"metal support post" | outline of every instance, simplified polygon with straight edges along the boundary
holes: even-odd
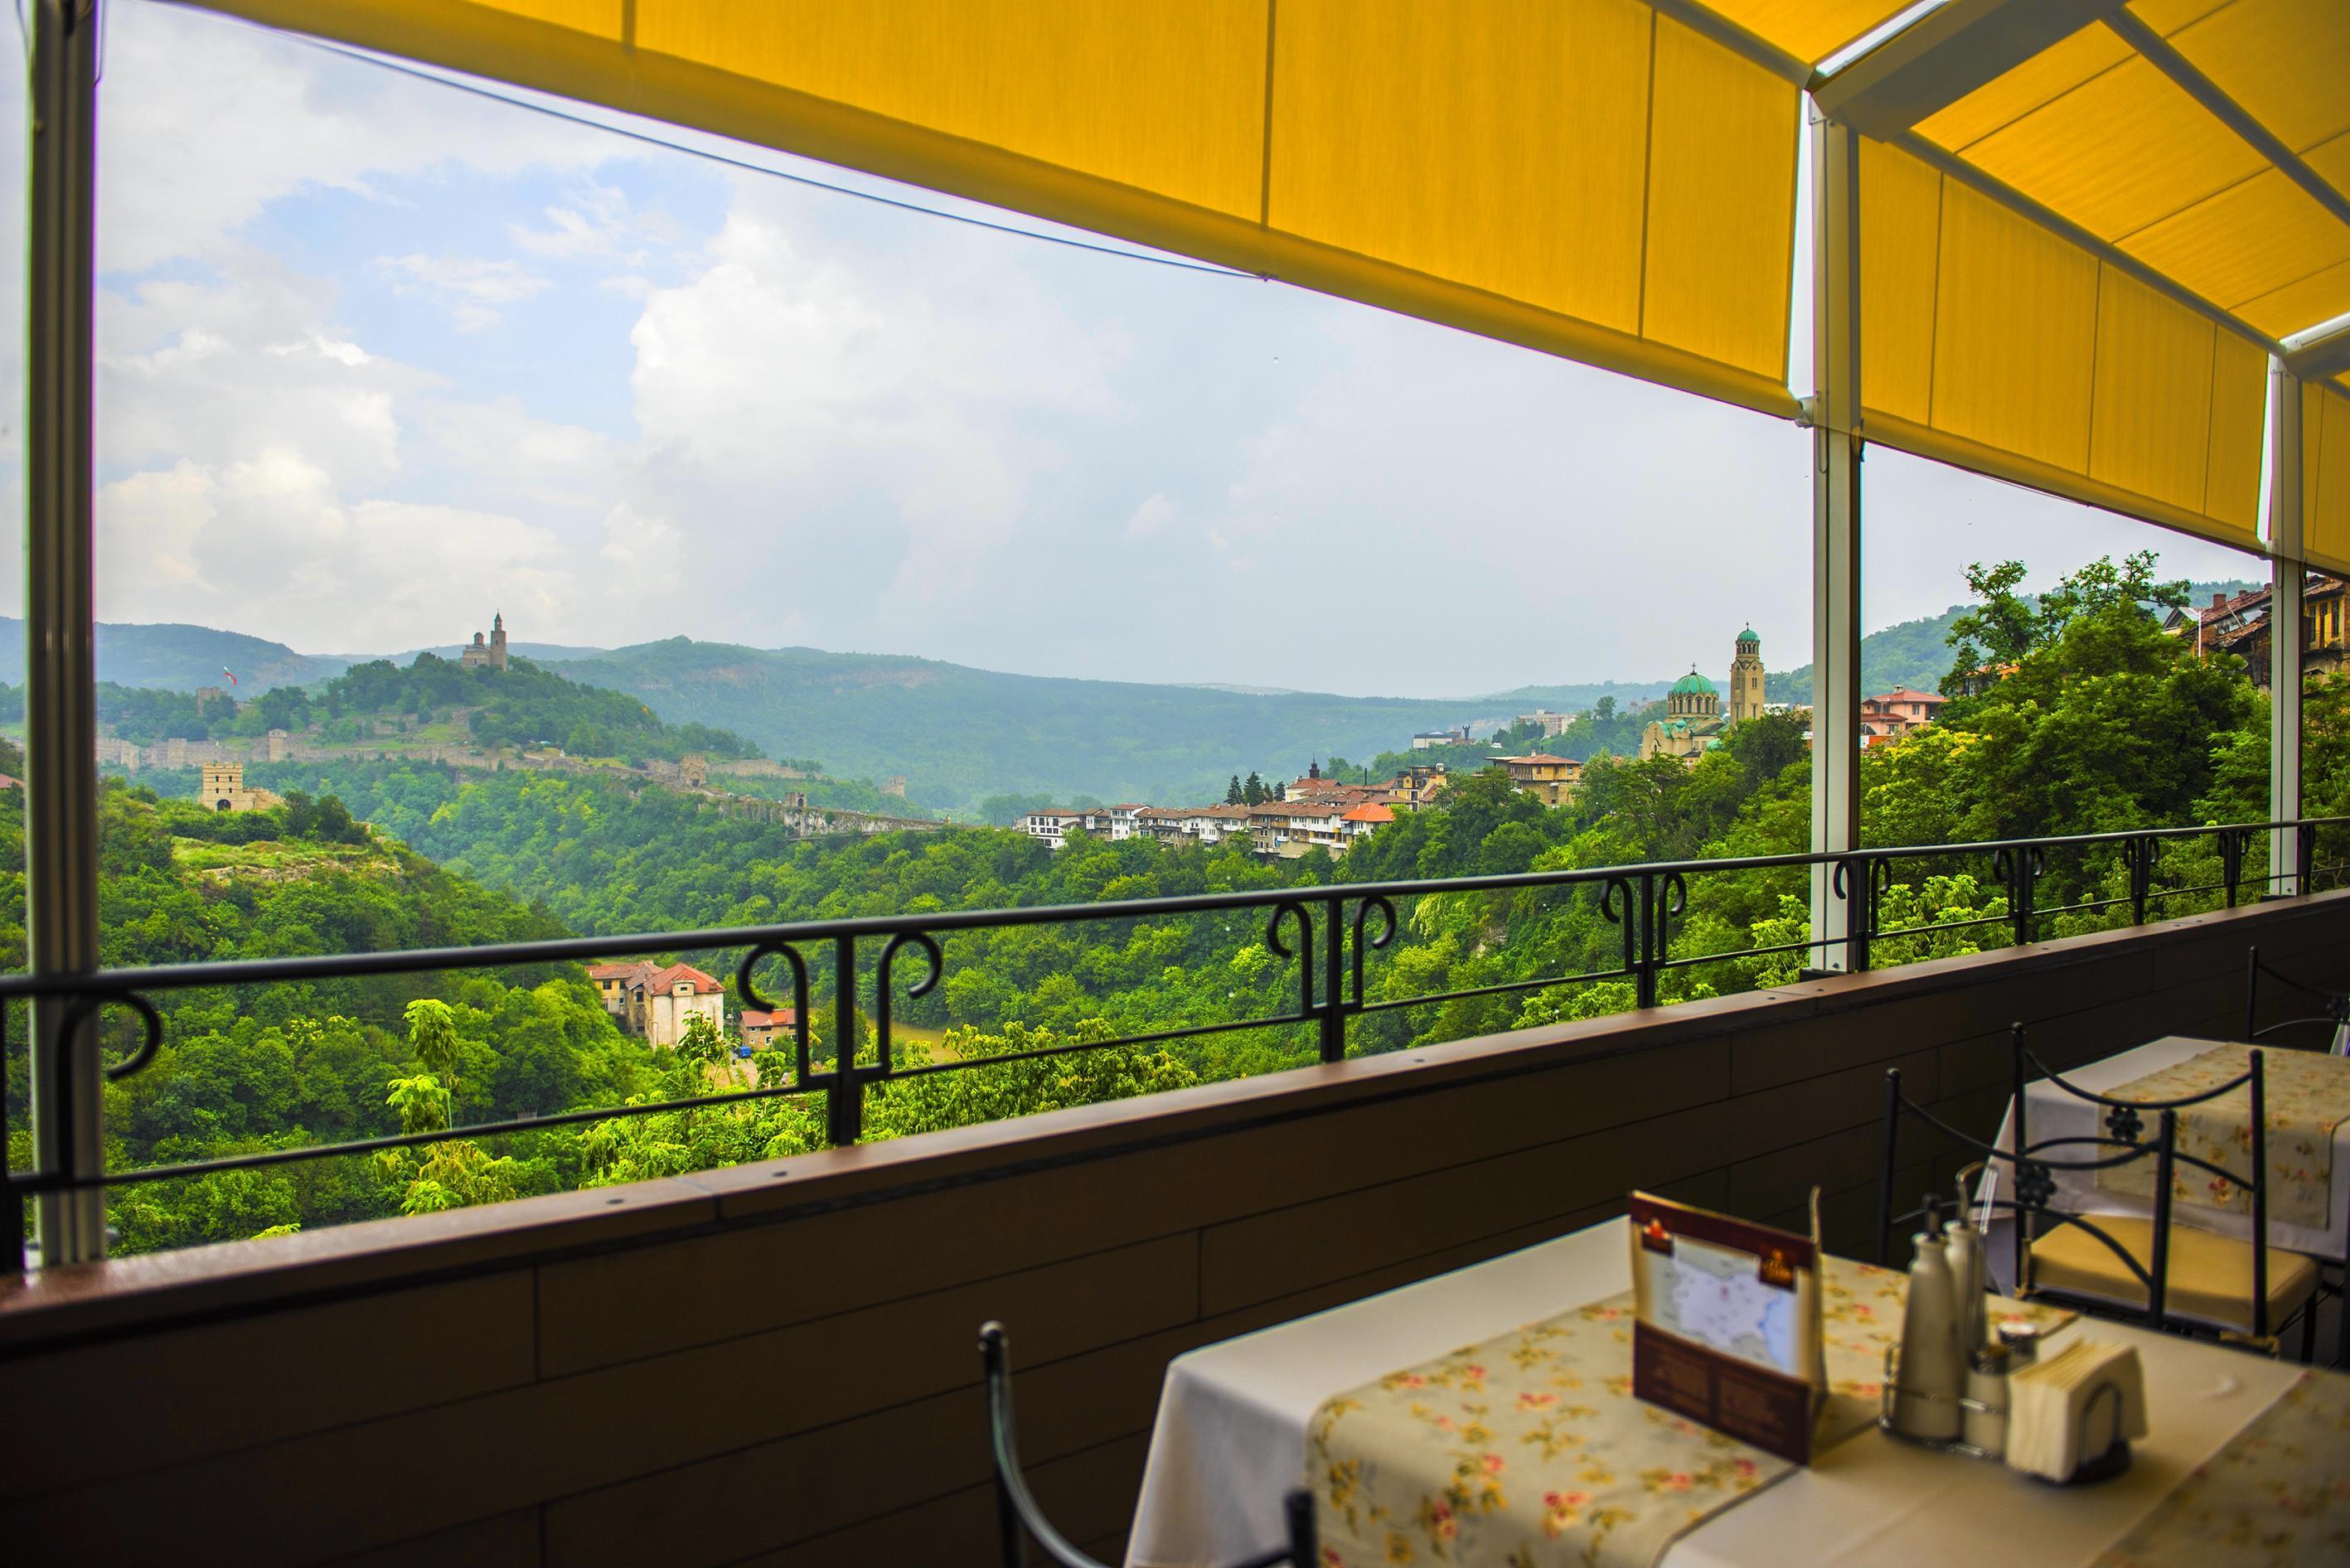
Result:
[[[1844,853],[1858,846],[1859,680],[1861,539],[1859,139],[1854,130],[1815,114],[1812,121],[1813,191],[1813,276],[1815,395],[1813,400],[1814,680],[1811,848],[1817,853]],[[1841,971],[1848,965],[1851,904],[1836,896],[1832,866],[1814,866],[1811,883],[1812,965],[1822,971]]]
[[[26,918],[30,969],[42,975],[93,971],[99,964],[97,803],[92,511],[93,199],[99,26],[95,0],[34,0],[28,83],[30,116],[26,437]],[[46,1174],[99,1175],[102,1168],[99,1042],[93,1014],[54,998],[33,1005],[31,1103],[36,1168]],[[91,1190],[42,1195],[37,1205],[38,1251],[45,1266],[100,1258],[106,1246],[103,1195]]]
[[[861,1047],[861,1020],[859,1016],[856,941],[854,935],[841,934],[835,939],[834,1011],[835,1064],[827,1092],[827,1139],[834,1147],[854,1145],[861,1136],[863,1083],[856,1061]]]
[[[2271,702],[2269,819],[2273,823],[2290,822],[2303,815],[2302,775],[2303,530],[2303,432],[2301,381],[2280,358],[2271,358],[2269,383],[2267,536],[2272,571],[2269,681]],[[2300,841],[2292,828],[2270,830],[2268,890],[2282,896],[2304,892]]]

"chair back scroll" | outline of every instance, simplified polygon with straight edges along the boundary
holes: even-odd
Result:
[[[992,1321],[982,1325],[980,1338],[987,1406],[988,1437],[995,1485],[999,1542],[1003,1568],[1028,1568],[1027,1544],[1032,1538],[1053,1568],[1107,1568],[1074,1546],[1045,1518],[1024,1480],[1017,1456],[1006,1334],[1002,1324]],[[1303,1489],[1291,1490],[1284,1499],[1285,1543],[1234,1564],[1231,1568],[1318,1568],[1314,1502]]]
[[[2012,1025],[2014,1147],[2022,1154],[2069,1143],[2135,1146],[2142,1136],[2144,1113],[2158,1112],[2163,1120],[2155,1203],[2158,1260],[2167,1256],[2176,1165],[2192,1166],[2216,1180],[2241,1189],[2249,1199],[2251,1235],[2262,1243],[2251,1247],[2251,1334],[2256,1340],[2268,1338],[2267,1199],[2268,1196],[2263,1050],[2256,1046],[2250,1050],[2247,1071],[2220,1084],[2191,1094],[2161,1100],[2120,1099],[2079,1086],[2048,1067],[2026,1045],[2022,1024]],[[2249,1178],[2176,1147],[2176,1117],[2180,1111],[2240,1089],[2247,1089],[2251,1174]],[[2033,1069],[2063,1094],[2105,1107],[2104,1122],[2111,1137],[2104,1139],[2054,1139],[2035,1146],[2025,1136],[2027,1068]],[[2025,1226],[2017,1224],[2017,1280],[2024,1280]]]
[[[2258,945],[2248,947],[2246,996],[2242,1040],[2252,1044],[2286,1030],[2314,1024],[2322,1025],[2328,1031],[2324,1049],[2334,1054],[2350,1054],[2350,990],[2335,990],[2319,986],[2285,974],[2262,961]],[[2317,999],[2322,1008],[2319,1013],[2283,1020],[2262,1028],[2257,1026],[2258,991],[2263,973],[2280,984]]]
[[[1892,1212],[1891,1193],[1896,1178],[1900,1125],[1905,1117],[1921,1122],[1995,1171],[2003,1166],[2012,1169],[2013,1197],[1990,1199],[1984,1207],[2015,1216],[2015,1277],[2020,1295],[2031,1293],[2031,1241],[2059,1226],[2074,1226],[2101,1242],[2147,1291],[2147,1324],[2158,1332],[2166,1322],[2176,1112],[2161,1111],[2158,1135],[2150,1144],[2096,1138],[2057,1138],[2034,1147],[2024,1142],[2019,1069],[2015,1149],[2002,1148],[1955,1129],[1903,1094],[1898,1068],[1887,1073],[1879,1193],[1877,1251],[1879,1263],[1891,1267],[1890,1242],[1898,1226],[1936,1211],[1933,1199],[1899,1214]],[[2057,1171],[2093,1171],[2128,1164],[2149,1158],[2157,1164],[2154,1232],[2150,1259],[2143,1262],[2093,1218],[2052,1208]],[[2076,1159],[2047,1158],[2047,1147],[2083,1143],[2120,1151],[2101,1158]]]

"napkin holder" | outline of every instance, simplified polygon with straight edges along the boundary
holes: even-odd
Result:
[[[2124,1475],[2132,1467],[2132,1446],[2126,1434],[2126,1397],[2121,1382],[2108,1378],[2095,1385],[2081,1407],[2079,1421],[2082,1431],[2093,1430],[2103,1409],[2111,1406],[2111,1438],[2100,1454],[2077,1459],[2069,1473],[2059,1479],[2026,1469],[2019,1471],[2042,1484],[2058,1486],[2092,1484]],[[1877,1426],[1887,1433],[1914,1446],[1996,1461],[2005,1459],[2005,1453],[1958,1439],[1945,1440],[1918,1437],[1898,1429],[1894,1417],[1897,1397],[1943,1402],[1945,1396],[1899,1388],[1899,1345],[1887,1346]],[[1996,1398],[1981,1399],[1962,1396],[1950,1400],[1965,1415],[1992,1417],[2004,1429],[2012,1417],[2005,1379]]]

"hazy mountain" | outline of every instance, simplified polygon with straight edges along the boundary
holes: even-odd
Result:
[[[205,686],[228,686],[224,670],[234,672],[239,692],[250,696],[279,685],[305,685],[338,675],[352,660],[342,657],[303,655],[278,642],[188,624],[100,624],[96,630],[99,679],[122,685],[190,691]],[[18,685],[24,680],[25,639],[22,620],[0,617],[0,681]]]
[[[906,775],[915,795],[941,804],[969,803],[987,794],[1032,793],[1171,802],[1221,797],[1232,773],[1298,774],[1313,760],[1338,754],[1360,761],[1406,746],[1413,732],[1513,712],[1506,702],[1347,697],[1035,677],[993,672],[910,657],[831,653],[808,648],[763,650],[680,638],[549,665],[575,680],[631,692],[671,722],[695,722],[736,731],[776,755],[815,758],[839,777]]]

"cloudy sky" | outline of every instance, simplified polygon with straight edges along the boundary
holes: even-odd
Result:
[[[501,609],[519,639],[610,646],[671,636],[915,655],[1025,672],[1437,696],[1722,664],[1738,624],[1752,619],[1775,668],[1808,659],[1807,438],[1780,422],[1280,285],[1096,254],[902,212],[471,96],[200,13],[125,0],[109,7],[101,113],[99,615],[109,621],[195,621],[323,652],[386,651],[460,639]],[[1882,452],[1868,463],[1870,626],[1930,613],[1960,598],[1965,562],[2022,556],[2043,582],[2096,555],[2155,545],[2179,576],[2250,575],[2247,557]],[[663,140],[966,213],[985,209],[658,127]],[[21,187],[0,192],[6,223],[21,223]]]

